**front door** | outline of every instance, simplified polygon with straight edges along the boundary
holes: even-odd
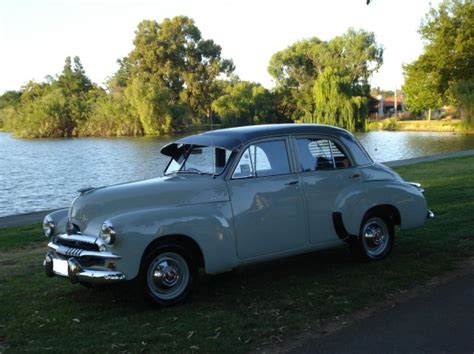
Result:
[[[228,184],[233,211],[237,242],[237,253],[240,258],[250,258],[290,250],[304,246],[308,240],[306,213],[298,178],[291,170],[288,156],[287,143],[286,139],[277,139],[253,144],[244,150]]]

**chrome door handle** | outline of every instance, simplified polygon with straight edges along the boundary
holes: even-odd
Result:
[[[298,184],[298,183],[297,179],[296,181],[291,181],[284,184],[286,185],[294,185]]]

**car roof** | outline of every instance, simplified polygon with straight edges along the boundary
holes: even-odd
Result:
[[[332,126],[316,124],[265,124],[263,125],[245,126],[241,127],[229,128],[209,131],[199,134],[185,137],[163,147],[161,151],[164,155],[173,156],[179,145],[183,144],[188,145],[213,146],[223,148],[229,150],[235,150],[249,141],[268,137],[289,135],[294,134],[318,134],[338,136],[342,135],[351,140],[353,139],[352,135],[346,130]]]

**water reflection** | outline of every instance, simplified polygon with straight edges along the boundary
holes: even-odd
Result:
[[[177,137],[102,138],[21,140],[12,138],[9,133],[0,132],[0,216],[31,211],[67,206],[76,194],[77,189],[87,186],[97,186],[155,177],[161,174],[168,160],[159,153],[161,147]],[[423,156],[446,152],[474,149],[474,136],[446,133],[392,132],[371,132],[357,135],[363,144],[376,161],[386,161]]]

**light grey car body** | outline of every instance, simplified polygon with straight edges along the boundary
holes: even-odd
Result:
[[[139,274],[144,256],[161,240],[179,239],[189,245],[206,273],[213,274],[224,272],[239,266],[337,246],[345,243],[350,237],[359,235],[364,216],[375,208],[389,208],[401,230],[422,226],[430,213],[420,187],[402,180],[399,175],[386,166],[373,162],[354,137],[345,130],[321,125],[269,125],[219,130],[189,137],[164,147],[162,152],[171,156],[183,145],[214,146],[225,148],[232,152],[224,171],[218,175],[190,174],[174,174],[153,179],[85,190],[73,201],[69,209],[59,210],[46,217],[53,229],[45,264],[50,275],[69,276],[73,281],[94,282],[109,282],[135,279]],[[233,173],[247,146],[263,141],[283,141],[287,149],[290,172],[282,175],[249,178],[233,178]],[[337,169],[305,172],[301,169],[295,141],[299,137],[322,137],[336,141],[350,160],[350,167]],[[105,220],[113,225],[116,236],[115,244],[107,245],[98,235]],[[59,259],[67,260],[69,269],[61,271],[52,268],[52,262]]]

